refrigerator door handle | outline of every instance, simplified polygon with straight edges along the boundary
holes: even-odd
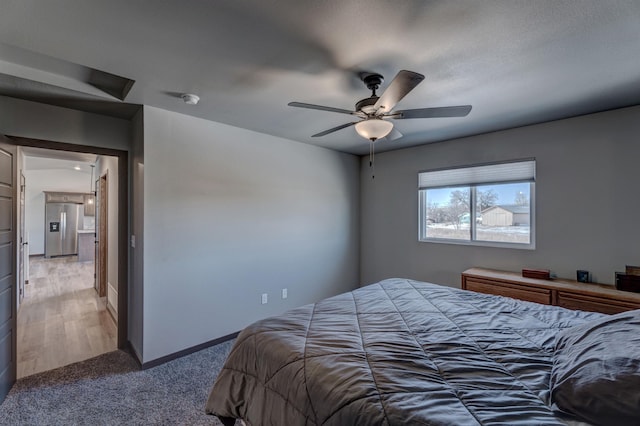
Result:
[[[66,212],[61,212],[61,235],[61,239],[65,239],[66,227]]]

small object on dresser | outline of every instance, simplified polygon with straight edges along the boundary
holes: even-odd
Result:
[[[640,293],[640,276],[636,275],[625,274],[620,272],[615,272],[615,285],[616,289],[620,290],[633,292]]]
[[[528,278],[541,279],[546,280],[550,280],[550,271],[545,269],[522,269],[522,276]]]
[[[640,276],[640,266],[634,266],[626,265],[625,268],[625,274],[627,275]]]
[[[589,283],[589,272],[585,270],[577,270],[577,281],[583,283]]]

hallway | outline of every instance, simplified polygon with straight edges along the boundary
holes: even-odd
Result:
[[[106,308],[106,298],[100,298],[93,287],[94,279],[94,264],[90,262],[77,262],[76,256],[47,259],[40,257],[30,258],[29,273],[29,284],[25,286],[25,297],[19,309],[17,320],[17,377],[19,378],[87,359],[116,349],[116,325]]]

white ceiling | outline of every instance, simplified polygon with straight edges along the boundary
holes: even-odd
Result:
[[[103,103],[113,108],[112,114],[131,115],[130,104],[145,104],[298,141],[358,154],[368,153],[367,143],[351,127],[321,138],[310,138],[313,134],[353,120],[347,115],[287,107],[290,100],[352,109],[356,101],[370,95],[357,76],[358,70],[383,73],[387,85],[399,70],[406,69],[424,74],[427,79],[396,106],[401,109],[471,104],[473,108],[468,117],[398,120],[393,123],[404,136],[397,140],[376,142],[379,151],[389,150],[626,106],[640,104],[640,0],[485,0],[481,1],[283,0],[107,0],[2,0],[0,21],[0,94],[61,104],[75,99],[72,107],[89,109]],[[74,69],[63,64],[76,64],[136,80],[124,102],[81,85],[63,71]],[[198,94],[202,100],[196,107],[183,104],[178,95],[185,92]],[[42,83],[50,88],[45,94],[38,92]]]
[[[94,154],[54,150],[32,147],[21,147],[25,160],[25,170],[72,170],[84,173],[91,173],[91,165],[95,164],[98,157]]]

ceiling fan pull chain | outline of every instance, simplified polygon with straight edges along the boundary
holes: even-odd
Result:
[[[372,179],[375,179],[375,163],[374,165],[375,157],[374,159],[375,153],[374,140],[371,140],[370,145],[370,170],[371,168]]]

